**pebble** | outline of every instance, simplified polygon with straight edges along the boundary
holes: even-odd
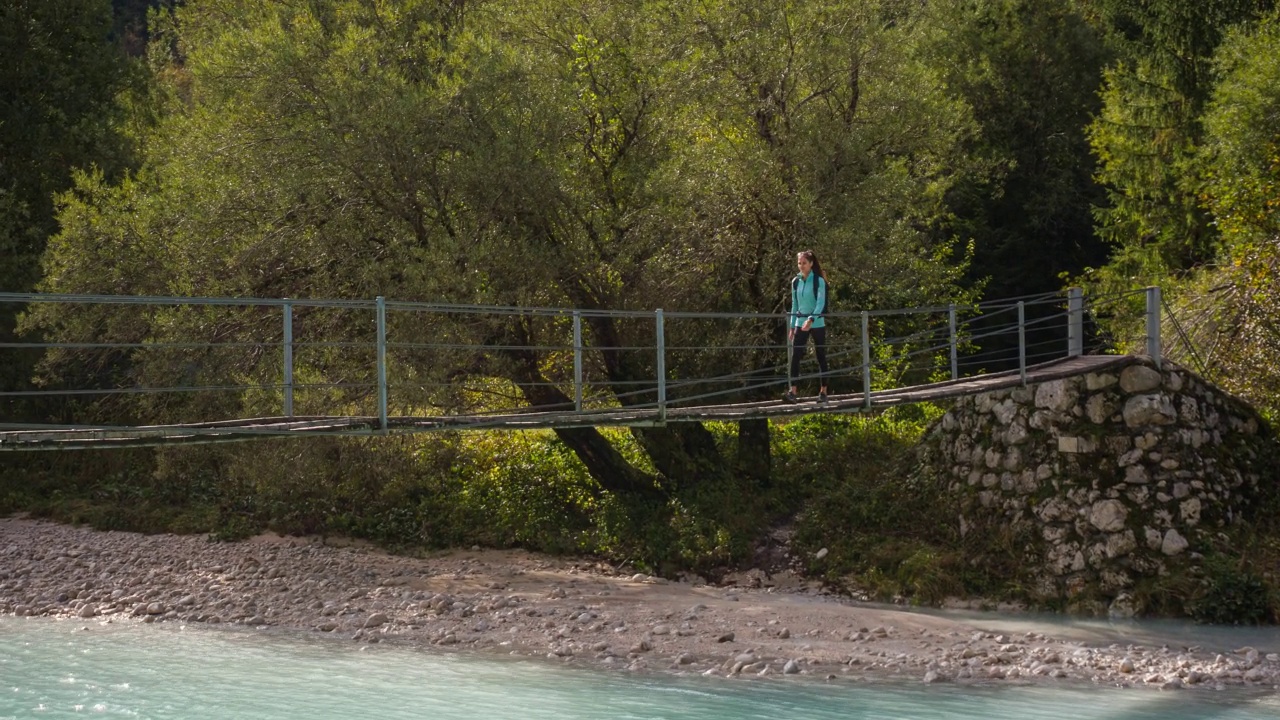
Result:
[[[566,563],[546,560],[540,570],[560,570],[563,583],[524,594],[510,590],[514,582],[495,577],[490,554],[440,567],[427,561],[294,540],[276,544],[210,543],[202,537],[99,532],[38,521],[0,518],[0,614],[154,623],[176,622],[275,627],[335,635],[369,646],[382,640],[476,647],[498,644],[520,654],[550,655],[563,662],[584,656],[604,665],[636,671],[664,667],[679,672],[701,662],[710,666],[701,675],[797,675],[826,663],[859,676],[912,674],[926,683],[1026,678],[1038,682],[1093,679],[1100,684],[1180,690],[1265,687],[1280,684],[1280,656],[1273,648],[1239,647],[1228,651],[1113,644],[1099,647],[1059,642],[1038,633],[999,634],[961,628],[940,632],[852,622],[818,629],[767,604],[762,588],[722,590],[705,601],[664,610],[628,605],[624,612],[594,591],[628,577],[596,573],[592,564],[582,564],[571,578]],[[762,648],[734,651],[737,635],[726,620],[767,632],[756,637],[805,656],[773,659]],[[815,646],[777,643],[795,637],[824,639]],[[418,582],[438,581],[451,592],[419,590]],[[513,565],[502,569],[505,578],[519,578],[526,568]],[[661,586],[661,582],[639,572],[630,581]],[[728,604],[741,600],[747,613],[740,615]]]

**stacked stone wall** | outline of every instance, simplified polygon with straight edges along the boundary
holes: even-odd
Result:
[[[1162,575],[1177,565],[1195,564],[1214,540],[1213,534],[1248,516],[1265,493],[1275,491],[1274,442],[1271,431],[1253,409],[1184,369],[1167,362],[1159,370],[1147,359],[1135,358],[1124,368],[961,398],[931,429],[920,446],[920,477],[935,484],[954,509],[961,534],[970,546],[986,538],[1015,539],[1032,569],[1032,595],[1041,600],[1108,604],[1113,614],[1139,613],[1130,591],[1142,577]]]

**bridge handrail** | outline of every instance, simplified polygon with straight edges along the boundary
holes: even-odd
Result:
[[[305,416],[377,418],[377,430],[388,431],[392,404],[405,411],[458,404],[466,418],[569,409],[584,419],[598,413],[656,409],[664,420],[666,409],[725,399],[763,403],[785,385],[819,379],[815,358],[805,357],[798,376],[787,377],[784,313],[619,310],[491,306],[391,300],[137,296],[0,292],[0,303],[164,306],[269,307],[283,310],[269,339],[242,339],[243,332],[265,332],[258,314],[245,326],[243,314],[225,337],[200,341],[165,336],[170,330],[151,328],[155,341],[106,342],[91,338],[0,342],[0,349],[66,353],[125,351],[141,372],[123,372],[114,381],[120,386],[0,388],[0,399],[83,398],[173,393],[234,395],[231,407],[260,408],[274,397],[285,418],[295,417],[295,396],[305,395],[308,407],[340,411]],[[1023,378],[1030,363],[1083,354],[1084,320],[1145,294],[1148,320],[1144,349],[1158,359],[1161,299],[1157,287],[1085,297],[1076,289],[971,303],[828,313],[836,329],[827,355],[835,366],[825,377],[870,403],[873,393],[940,377],[958,380],[970,371],[1015,364]],[[469,326],[465,317],[555,317],[525,344],[460,333]],[[293,318],[295,307],[374,314],[377,323],[370,331],[368,318],[324,325],[325,332],[352,331],[356,337],[294,337],[294,331],[310,322]],[[531,354],[545,364],[544,376],[516,381],[485,373],[484,365],[503,353]],[[707,336],[697,323],[727,319],[751,321],[742,327],[754,341],[696,344],[678,338]],[[581,321],[599,316],[632,322],[619,345],[601,345],[583,337]],[[512,407],[489,407],[466,397],[520,395],[520,388],[558,393],[565,399],[537,403],[527,399]],[[608,372],[607,353],[631,354],[653,368],[651,377],[615,377]],[[215,377],[204,374],[210,353],[251,352],[250,360],[230,360]],[[464,316],[460,324],[416,323],[411,315],[424,312]],[[863,336],[851,322],[847,342],[840,340],[842,318],[861,321]],[[216,322],[198,314],[196,332]],[[737,368],[703,375],[693,373],[727,365]],[[371,400],[377,403],[371,412],[352,412]],[[436,332],[439,343],[416,339]],[[649,323],[649,344],[638,341]],[[1066,325],[1068,341],[1063,348],[1060,331]],[[263,376],[264,371],[276,372],[277,382]],[[437,372],[437,362],[456,363]]]

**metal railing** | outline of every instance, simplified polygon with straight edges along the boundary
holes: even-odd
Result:
[[[0,293],[0,304],[19,305],[25,336],[0,344],[0,363],[12,352],[42,353],[27,386],[0,388],[0,429],[110,427],[224,422],[239,418],[368,418],[373,432],[388,432],[392,418],[558,413],[583,415],[627,409],[656,412],[657,423],[665,422],[669,409],[777,400],[787,385],[829,383],[832,394],[859,395],[870,408],[873,390],[908,387],[1016,368],[1024,383],[1030,364],[1135,346],[1106,334],[1096,321],[1144,305],[1147,335],[1139,347],[1160,362],[1160,288],[1087,298],[1075,288],[1061,292],[971,304],[827,313],[829,371],[821,377],[810,349],[797,377],[789,377],[785,314],[578,309],[468,305],[400,301],[110,296]]]

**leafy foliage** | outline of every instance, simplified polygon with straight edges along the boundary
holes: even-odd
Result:
[[[1229,35],[1216,56],[1217,83],[1204,114],[1205,139],[1197,149],[1196,172],[1202,180],[1200,203],[1213,216],[1223,244],[1217,256],[1186,281],[1172,313],[1187,334],[1186,342],[1174,345],[1175,357],[1187,364],[1196,363],[1218,383],[1273,415],[1280,409],[1280,378],[1273,360],[1280,347],[1280,325],[1276,321],[1280,302],[1280,131],[1280,68],[1275,59],[1280,51],[1280,17],[1273,13],[1255,27],[1239,29]]]
[[[1270,0],[1167,0],[1160,2],[1141,2],[1134,0],[1082,0],[1082,4],[1108,33],[1120,61],[1105,73],[1103,110],[1090,127],[1090,138],[1100,163],[1099,180],[1108,188],[1109,202],[1098,210],[1099,234],[1117,247],[1108,266],[1096,279],[1109,289],[1156,283],[1214,258],[1218,249],[1218,231],[1200,202],[1200,177],[1195,171],[1196,149],[1203,139],[1202,115],[1213,88],[1212,58],[1224,35],[1234,26],[1256,20],[1272,6]]]
[[[115,99],[137,79],[132,66],[111,37],[112,17],[110,0],[13,0],[0,6],[0,98],[0,259],[0,291],[29,292],[39,280],[40,259],[48,238],[57,228],[53,195],[71,186],[73,169],[93,165],[114,176],[131,161],[131,149],[121,128],[122,114]],[[36,355],[9,350],[0,364],[0,391],[26,388]],[[14,332],[19,306],[0,303],[0,342],[30,341]],[[36,414],[34,408],[13,408],[26,415]]]
[[[946,189],[971,170],[960,144],[975,131],[966,108],[916,53],[927,36],[905,3],[704,2],[692,5],[528,2],[464,4],[419,0],[391,5],[339,0],[305,4],[202,0],[160,17],[154,45],[156,124],[146,137],[144,166],[124,181],[84,172],[64,201],[63,228],[46,257],[44,290],[149,294],[423,299],[516,306],[768,311],[780,309],[796,249],[818,245],[850,304],[910,306],[954,298],[966,259],[930,230],[943,214]],[[448,315],[402,322],[392,330],[409,345],[444,336],[475,351],[443,363],[428,352],[406,353],[395,361],[423,387],[507,381],[534,407],[566,401],[554,382],[567,376],[564,354],[513,351],[512,346],[564,344],[565,324],[516,314],[479,323]],[[275,320],[265,314],[219,319],[182,311],[103,316],[55,307],[33,314],[28,325],[64,340],[103,339],[149,344],[184,336],[246,341],[274,333]],[[781,329],[673,324],[667,343],[695,347],[709,338],[759,351],[673,355],[671,377],[753,371],[778,361]],[[727,476],[706,428],[686,426],[635,432],[665,489]],[[655,484],[594,429],[560,432],[602,488],[650,492]],[[48,356],[42,381],[55,385],[89,369],[134,378],[174,376],[187,368],[149,351],[87,363],[76,353]],[[654,376],[651,354],[623,350],[599,353],[595,371],[613,388]],[[591,347],[644,346],[652,324],[592,316],[584,327]],[[234,360],[211,354],[200,359],[199,373],[271,378],[276,360],[264,354]],[[335,354],[298,369],[366,380],[371,364]],[[97,408],[160,421],[206,399],[193,397],[157,407]],[[331,336],[358,337],[369,330],[365,320],[349,314],[321,319]],[[446,390],[416,395],[417,408],[457,406],[465,397]],[[254,398],[222,399],[225,413],[251,410]],[[605,401],[625,405],[644,400],[614,391]]]

